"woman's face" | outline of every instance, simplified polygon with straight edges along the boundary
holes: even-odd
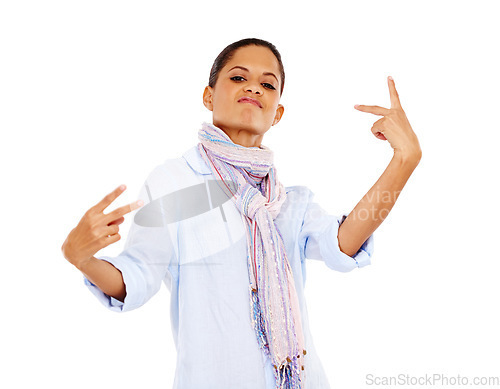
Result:
[[[272,51],[265,47],[253,45],[237,48],[232,57],[221,70],[214,88],[206,87],[203,96],[204,105],[213,112],[213,124],[223,130],[231,138],[233,142],[248,147],[260,147],[263,136],[270,127],[278,123],[284,111],[283,105],[279,104],[281,83],[279,65],[277,60]]]

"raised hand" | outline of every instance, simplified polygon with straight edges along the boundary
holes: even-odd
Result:
[[[123,216],[143,205],[143,201],[141,200],[118,208],[107,214],[102,213],[126,188],[124,184],[107,195],[98,203],[89,209],[84,215],[78,224],[69,234],[61,248],[64,256],[69,262],[79,268],[82,263],[93,258],[94,254],[103,248],[121,239],[119,232],[119,225],[125,220]]]
[[[377,106],[357,105],[353,106],[360,111],[375,114],[383,117],[375,122],[371,129],[372,133],[379,139],[388,141],[395,152],[400,153],[406,157],[410,157],[420,159],[421,155],[421,151],[418,139],[411,126],[401,105],[399,96],[396,90],[394,80],[389,75],[388,82],[391,104],[391,108],[385,108]]]

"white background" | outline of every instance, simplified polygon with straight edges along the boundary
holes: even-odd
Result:
[[[498,40],[500,33],[495,1],[320,1],[184,2],[87,0],[83,1],[3,1],[0,6],[0,92],[2,243],[1,299],[2,303],[0,387],[10,388],[171,388],[176,354],[170,329],[169,294],[165,286],[142,308],[121,315],[105,309],[83,284],[82,274],[62,257],[61,245],[85,211],[122,183],[129,187],[113,204],[112,209],[133,201],[149,172],[167,158],[177,158],[196,143],[201,121],[211,121],[211,113],[202,106],[202,95],[213,60],[228,43],[251,36],[272,41],[282,53],[286,74],[283,120],[266,134],[262,143],[275,151],[275,164],[284,185],[308,185],[316,194],[316,199],[331,215],[351,210],[381,175],[393,155],[389,143],[375,138],[369,128],[380,117],[353,109],[354,104],[390,106],[386,76],[393,76],[403,107],[420,142],[423,157],[386,220],[376,231],[373,265],[344,274],[328,269],[322,262],[308,261],[306,295],[314,340],[332,388],[367,388],[366,375],[397,375],[500,376],[499,255],[498,246],[499,86]],[[124,244],[130,220],[121,225],[122,240],[98,253],[118,256]]]

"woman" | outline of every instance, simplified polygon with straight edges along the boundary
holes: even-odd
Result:
[[[213,123],[204,123],[199,131],[199,143],[180,158],[169,159],[152,171],[141,189],[140,198],[147,204],[136,213],[123,253],[116,257],[93,257],[97,251],[120,239],[118,225],[124,221],[124,215],[142,206],[141,200],[106,214],[102,212],[126,189],[122,185],[88,211],[61,247],[65,257],[83,273],[85,283],[107,308],[121,312],[138,308],[150,299],[164,282],[171,294],[172,330],[178,354],[174,388],[328,388],[329,384],[315,350],[309,328],[304,292],[306,258],[323,260],[328,267],[340,271],[348,271],[369,264],[373,249],[373,232],[387,215],[421,156],[419,144],[401,107],[393,81],[389,80],[391,108],[356,106],[359,110],[384,116],[374,124],[372,131],[377,138],[389,141],[394,150],[394,157],[381,177],[350,214],[338,218],[327,214],[312,199],[313,193],[304,186],[283,187],[278,178],[272,151],[262,144],[263,135],[281,119],[285,109],[279,102],[286,78],[280,54],[271,43],[257,39],[245,39],[227,46],[215,60],[202,101],[213,114]]]

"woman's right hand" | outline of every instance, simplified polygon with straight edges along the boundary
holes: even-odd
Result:
[[[70,232],[61,248],[64,256],[67,260],[78,268],[80,268],[84,262],[92,259],[95,253],[107,246],[121,239],[119,232],[119,225],[125,220],[123,216],[143,205],[143,201],[140,200],[118,208],[107,214],[102,213],[126,188],[125,185],[122,185],[107,195],[98,203],[86,212],[76,227]]]

